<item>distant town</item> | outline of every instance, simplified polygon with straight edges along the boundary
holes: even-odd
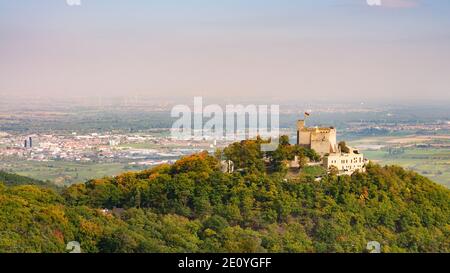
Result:
[[[207,149],[213,149],[215,145],[204,141],[188,140],[190,141],[176,140],[172,139],[168,136],[157,136],[146,134],[120,134],[94,133],[86,135],[78,135],[75,131],[69,135],[36,134],[32,135],[14,135],[6,133],[1,133],[0,144],[0,156],[6,156],[17,157],[25,160],[42,161],[62,160],[67,161],[92,162],[120,162],[129,161],[128,165],[144,165],[151,166],[169,162],[183,156]]]
[[[167,110],[171,105],[156,103],[150,104],[143,102],[119,106],[110,104],[101,109],[89,105],[72,109],[69,102],[45,106],[32,104],[25,106],[16,105],[13,109],[7,108],[0,112],[0,169],[42,180],[48,180],[59,185],[68,185],[82,182],[89,179],[149,168],[165,163],[171,163],[183,156],[206,150],[212,153],[217,149],[229,145],[231,141],[202,138],[183,140],[171,138],[169,128],[173,122]],[[445,107],[437,107],[425,115],[417,113],[418,109],[372,106],[358,104],[353,107],[348,105],[312,105],[305,106],[286,105],[281,107],[280,126],[280,134],[288,135],[293,145],[297,139],[296,121],[310,106],[313,111],[307,122],[309,127],[336,127],[336,143],[345,140],[347,144],[371,160],[384,164],[397,164],[418,172],[450,187],[450,124]],[[330,159],[331,165],[337,159]]]
[[[0,156],[15,156],[26,160],[47,161],[54,160],[108,162],[128,160],[134,160],[129,164],[150,165],[156,165],[197,151],[212,150],[216,147],[226,146],[230,141],[219,141],[219,143],[207,139],[187,140],[172,139],[169,134],[169,129],[165,129],[167,134],[129,134],[103,133],[79,134],[75,132],[66,135],[58,134],[39,134],[25,135],[0,132]],[[450,122],[443,124],[421,124],[417,125],[399,124],[388,124],[372,126],[365,125],[351,124],[346,128],[345,133],[358,133],[367,130],[387,130],[391,132],[397,132],[413,130],[418,130],[432,132],[440,130],[450,130]],[[449,147],[447,142],[429,144],[430,147]],[[367,149],[381,149],[381,146],[362,145]],[[423,135],[424,141],[428,138]]]

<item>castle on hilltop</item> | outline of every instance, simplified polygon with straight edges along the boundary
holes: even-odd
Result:
[[[357,149],[346,146],[344,150],[336,140],[336,129],[333,127],[305,127],[305,120],[299,120],[297,123],[297,145],[309,148],[315,150],[322,158],[322,164],[328,171],[334,168],[339,171],[339,174],[347,174],[349,175],[356,171],[365,171],[365,166],[366,160],[363,155]]]
[[[338,150],[336,139],[336,129],[333,127],[320,128],[318,127],[305,127],[305,120],[299,120],[297,123],[297,145],[304,146],[314,150],[320,155],[323,156],[330,153],[336,153]]]

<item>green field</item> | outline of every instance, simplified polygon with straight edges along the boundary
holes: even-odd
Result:
[[[59,186],[68,185],[81,182],[94,178],[101,178],[101,177],[114,175],[129,171],[138,170],[129,166],[125,163],[109,163],[75,162],[55,161],[47,162],[25,161],[6,161],[2,160],[1,165],[1,169],[10,172],[40,180],[47,181],[47,180]]]
[[[353,147],[359,147],[363,152],[365,157],[372,161],[385,165],[398,165],[414,171],[450,188],[450,139],[448,134],[433,135],[415,134],[409,134],[401,136],[373,136],[354,139],[348,143]]]
[[[429,178],[434,181],[442,184],[450,188],[450,149],[438,149],[416,148],[405,148],[402,153],[396,154],[390,154],[388,150],[384,149],[376,151],[364,151],[364,155],[369,159],[380,163],[380,164],[393,165],[398,165],[417,172]]]
[[[314,177],[326,175],[326,170],[321,166],[304,166],[301,173],[307,176],[314,176]]]
[[[398,165],[417,172],[425,176],[438,183],[450,188],[450,139],[448,131],[440,131],[439,133],[433,134],[427,134],[415,132],[405,132],[381,136],[349,137],[348,144],[353,147],[359,148],[367,159],[383,165]]]

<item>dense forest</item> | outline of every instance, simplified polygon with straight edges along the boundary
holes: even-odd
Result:
[[[450,252],[450,191],[415,173],[396,166],[383,167],[370,163],[365,173],[356,173],[351,176],[338,176],[333,173],[323,176],[320,181],[313,175],[301,170],[297,175],[289,175],[284,162],[297,155],[303,163],[319,159],[314,151],[290,145],[287,138],[283,138],[277,151],[266,154],[260,151],[261,140],[249,140],[233,144],[213,155],[205,152],[182,158],[172,165],[163,165],[149,170],[92,180],[57,191],[37,185],[13,185],[12,181],[0,185],[0,252],[66,252],[66,244],[71,241],[79,241],[83,252],[364,252],[368,241],[379,241],[383,252]],[[234,173],[223,172],[221,166],[222,159],[232,160],[237,167]]]

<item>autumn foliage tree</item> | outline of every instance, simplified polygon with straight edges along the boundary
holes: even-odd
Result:
[[[242,170],[229,174],[221,171],[219,158],[205,152],[185,157],[170,165],[162,165],[149,170],[126,173],[113,177],[95,179],[68,187],[61,194],[53,190],[35,185],[7,186],[0,183],[0,252],[64,252],[68,241],[79,241],[84,252],[364,252],[368,240],[381,242],[383,252],[450,252],[450,191],[415,173],[396,166],[367,165],[367,171],[349,176],[324,175],[319,182],[306,175],[287,179],[283,171],[265,169],[276,161],[290,160],[293,155],[303,155],[311,161],[316,157],[312,151],[289,144],[288,138],[283,138],[277,150],[265,155],[261,152],[259,140],[236,143],[224,149],[224,155],[235,163]]]

